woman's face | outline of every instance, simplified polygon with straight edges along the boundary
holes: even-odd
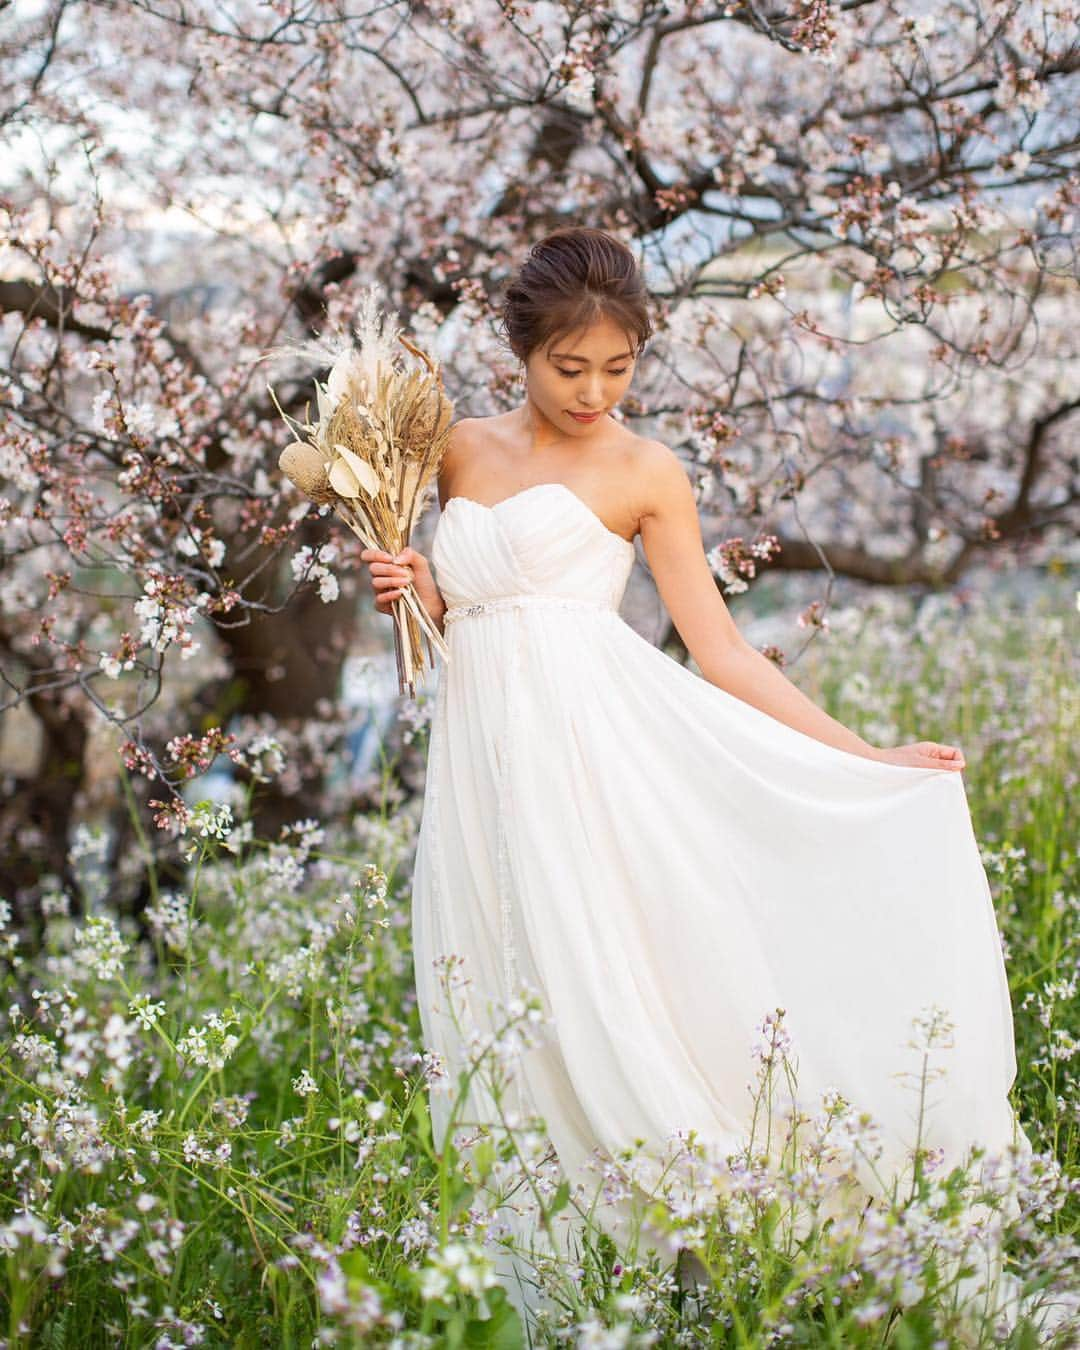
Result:
[[[605,417],[618,403],[630,385],[636,364],[631,342],[624,330],[605,316],[576,334],[553,340],[546,349],[532,352],[526,362],[528,398],[563,435],[586,438],[605,422]],[[591,420],[575,418],[573,412],[598,414]]]

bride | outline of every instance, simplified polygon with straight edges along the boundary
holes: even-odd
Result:
[[[693,489],[675,453],[614,419],[651,332],[644,281],[629,249],[601,230],[568,227],[535,244],[506,293],[504,334],[522,364],[524,401],[510,412],[457,422],[438,479],[440,513],[429,553],[362,551],[382,613],[410,578],[447,640],[450,658],[439,666],[412,891],[414,968],[425,1043],[444,1062],[451,1085],[466,1057],[464,1033],[445,1005],[438,971],[453,954],[469,1017],[477,1026],[522,993],[539,995],[546,1029],[517,1061],[514,1104],[519,1118],[540,1117],[566,1176],[584,1182],[598,1157],[690,1129],[721,1158],[745,1142],[753,1107],[754,1043],[763,1015],[781,1008],[797,1054],[799,1106],[814,1111],[830,1089],[875,1118],[885,1153],[860,1179],[871,1193],[919,1147],[957,1164],[972,1144],[994,1151],[1025,1140],[1007,1098],[1016,1071],[1011,1006],[992,899],[971,824],[960,747],[928,740],[876,747],[828,715],[739,634],[705,557]],[[648,643],[617,613],[639,545],[700,676]],[[931,1017],[949,1026],[948,1072],[926,1102],[910,1089],[912,1029]],[[450,1094],[430,1091],[437,1139],[452,1121]],[[474,1079],[467,1118],[491,1121],[493,1104]]]

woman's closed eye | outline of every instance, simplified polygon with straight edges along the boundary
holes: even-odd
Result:
[[[577,376],[581,372],[573,371],[567,371],[559,369],[558,373],[564,377],[573,378]],[[628,368],[623,368],[616,370],[611,370],[608,374],[619,376],[625,373]]]

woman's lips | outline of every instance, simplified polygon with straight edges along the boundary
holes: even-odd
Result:
[[[582,422],[591,422],[596,420],[602,414],[598,411],[591,414],[583,414],[568,410],[575,419]]]

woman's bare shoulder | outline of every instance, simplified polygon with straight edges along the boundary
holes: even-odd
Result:
[[[504,432],[507,420],[506,412],[487,416],[464,417],[452,424],[451,430],[462,441],[476,440]]]
[[[655,513],[662,502],[674,492],[678,494],[690,484],[689,476],[677,453],[662,441],[628,432],[628,439],[624,444],[624,475],[628,484],[631,508],[639,528],[644,518]]]
[[[502,430],[506,415],[498,414],[484,417],[464,417],[451,424],[449,431],[448,456],[452,451],[460,454],[463,449]]]
[[[483,423],[492,420],[487,418],[464,417],[451,424],[447,436],[446,444],[440,463],[438,475],[438,495],[441,510],[453,492],[453,483],[462,465],[470,455],[479,438],[479,430]]]
[[[469,463],[475,467],[477,457],[487,448],[490,452],[491,446],[503,444],[499,438],[505,434],[506,414],[496,414],[491,416],[477,417],[463,417],[450,426],[445,450],[441,461],[438,477],[440,509],[454,492],[454,483],[465,470],[464,466]]]

